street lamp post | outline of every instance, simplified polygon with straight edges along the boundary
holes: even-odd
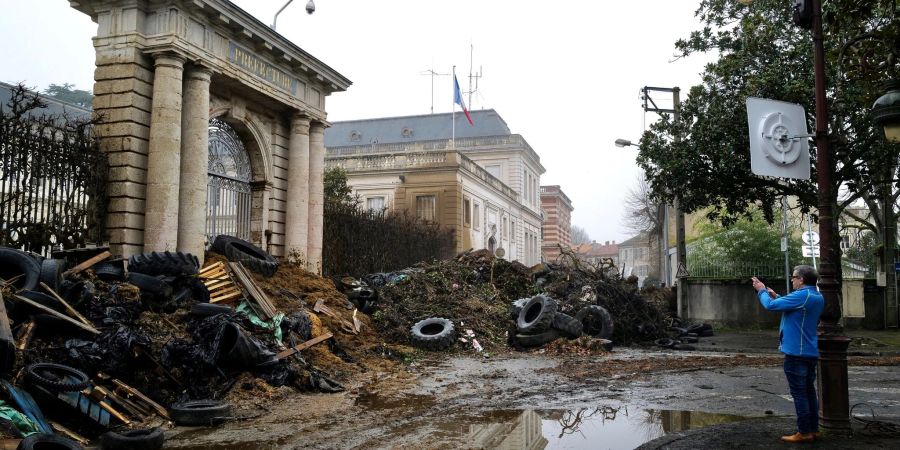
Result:
[[[895,264],[897,227],[897,219],[893,210],[892,191],[893,184],[892,180],[897,164],[893,161],[881,167],[884,180],[881,185],[883,236],[883,251],[881,257],[881,265],[885,275],[885,327],[897,327],[900,322],[900,309],[898,305]],[[892,144],[900,143],[900,80],[895,79],[885,83],[886,93],[876,100],[872,109],[873,120],[884,132],[885,140]]]
[[[827,109],[821,0],[811,0],[811,11],[806,7],[807,1],[799,2],[801,19],[806,18],[812,13],[811,21],[814,55],[817,168],[819,229],[821,240],[821,260],[818,285],[826,303],[821,317],[818,340],[820,353],[819,368],[819,387],[822,423],[823,428],[844,432],[850,430],[848,388],[847,349],[851,339],[844,335],[840,322],[841,314],[841,287],[837,277],[837,271],[840,267],[840,254],[833,238],[835,234],[833,207],[835,200],[833,181],[834,162],[828,139],[828,113]],[[805,28],[807,23],[805,19],[797,23]]]

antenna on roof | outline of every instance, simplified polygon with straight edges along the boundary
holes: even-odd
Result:
[[[469,79],[468,92],[468,105],[470,109],[475,110],[474,106],[472,102],[472,94],[478,91],[478,79],[482,77],[483,75],[481,66],[479,67],[479,71],[473,75],[472,71],[473,65],[473,58],[474,46],[470,41],[470,69],[468,77]],[[472,85],[473,77],[475,81],[475,87],[473,91]]]
[[[430,113],[434,115],[434,76],[448,76],[451,74],[445,73],[439,73],[433,70],[433,60],[432,63],[432,68],[431,68],[422,72],[421,71],[421,75],[429,75],[431,78],[431,104]]]

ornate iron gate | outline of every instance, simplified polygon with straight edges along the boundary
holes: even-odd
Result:
[[[209,127],[209,148],[207,206],[207,236],[210,243],[217,235],[224,234],[249,240],[250,235],[251,189],[250,185],[251,175],[251,168],[248,154],[240,139],[231,126],[219,119],[211,119]]]

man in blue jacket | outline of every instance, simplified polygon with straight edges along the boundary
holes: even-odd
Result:
[[[752,278],[753,285],[762,306],[769,311],[782,311],[779,338],[780,342],[779,349],[785,356],[784,369],[797,414],[798,433],[780,438],[785,442],[796,443],[813,441],[819,437],[818,424],[819,405],[816,390],[816,372],[819,355],[817,345],[817,326],[824,307],[824,299],[816,287],[818,275],[813,266],[799,265],[794,268],[791,283],[794,291],[784,296],[779,296],[755,277]]]

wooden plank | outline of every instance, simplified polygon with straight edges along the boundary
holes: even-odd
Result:
[[[15,294],[14,297],[17,301],[23,302],[42,311],[52,315],[93,334],[100,334],[101,332],[92,326],[84,324],[54,310],[19,295]]]
[[[247,271],[245,267],[239,262],[229,262],[229,265],[240,282],[247,290],[250,297],[259,305],[265,320],[270,320],[278,313],[264,292],[261,291]]]
[[[73,440],[76,441],[84,446],[91,444],[89,440],[73,431],[54,421],[48,421],[50,425],[53,429],[59,433],[64,435]]]
[[[317,337],[311,339],[288,349],[278,353],[276,356],[279,359],[283,359],[294,354],[298,352],[306,349],[325,340],[332,338],[333,334],[330,332],[326,332],[326,333]]]
[[[88,326],[92,326],[92,323],[82,315],[70,305],[63,299],[51,288],[43,282],[39,282],[40,286],[46,291],[51,294],[54,298],[62,304],[69,313],[69,314],[78,319]]]
[[[137,390],[117,379],[113,379],[112,382],[118,387],[130,395],[136,397],[147,404],[156,411],[156,413],[167,420],[171,420],[170,416],[165,408],[153,401]]]
[[[33,336],[35,332],[36,326],[36,322],[33,320],[31,320],[22,325],[22,332],[21,332],[17,342],[16,347],[19,351],[24,350],[28,347]]]
[[[198,275],[199,278],[206,280],[220,278],[225,279],[229,279],[227,272],[223,269],[221,269],[216,271],[207,273],[206,274]]]
[[[220,261],[208,265],[202,268],[199,272],[201,275],[209,272],[224,269],[224,263]]]
[[[210,299],[209,303],[219,303],[223,302],[232,301],[239,297],[243,295],[243,292],[237,291],[223,296]]]
[[[91,267],[97,263],[106,259],[113,255],[107,250],[87,260],[64,272],[63,275],[64,277],[70,275],[79,273],[84,270]]]
[[[205,284],[206,287],[210,292],[216,289],[229,286],[234,286],[234,283],[231,282],[231,280],[226,280],[222,281],[214,281],[210,284]]]

